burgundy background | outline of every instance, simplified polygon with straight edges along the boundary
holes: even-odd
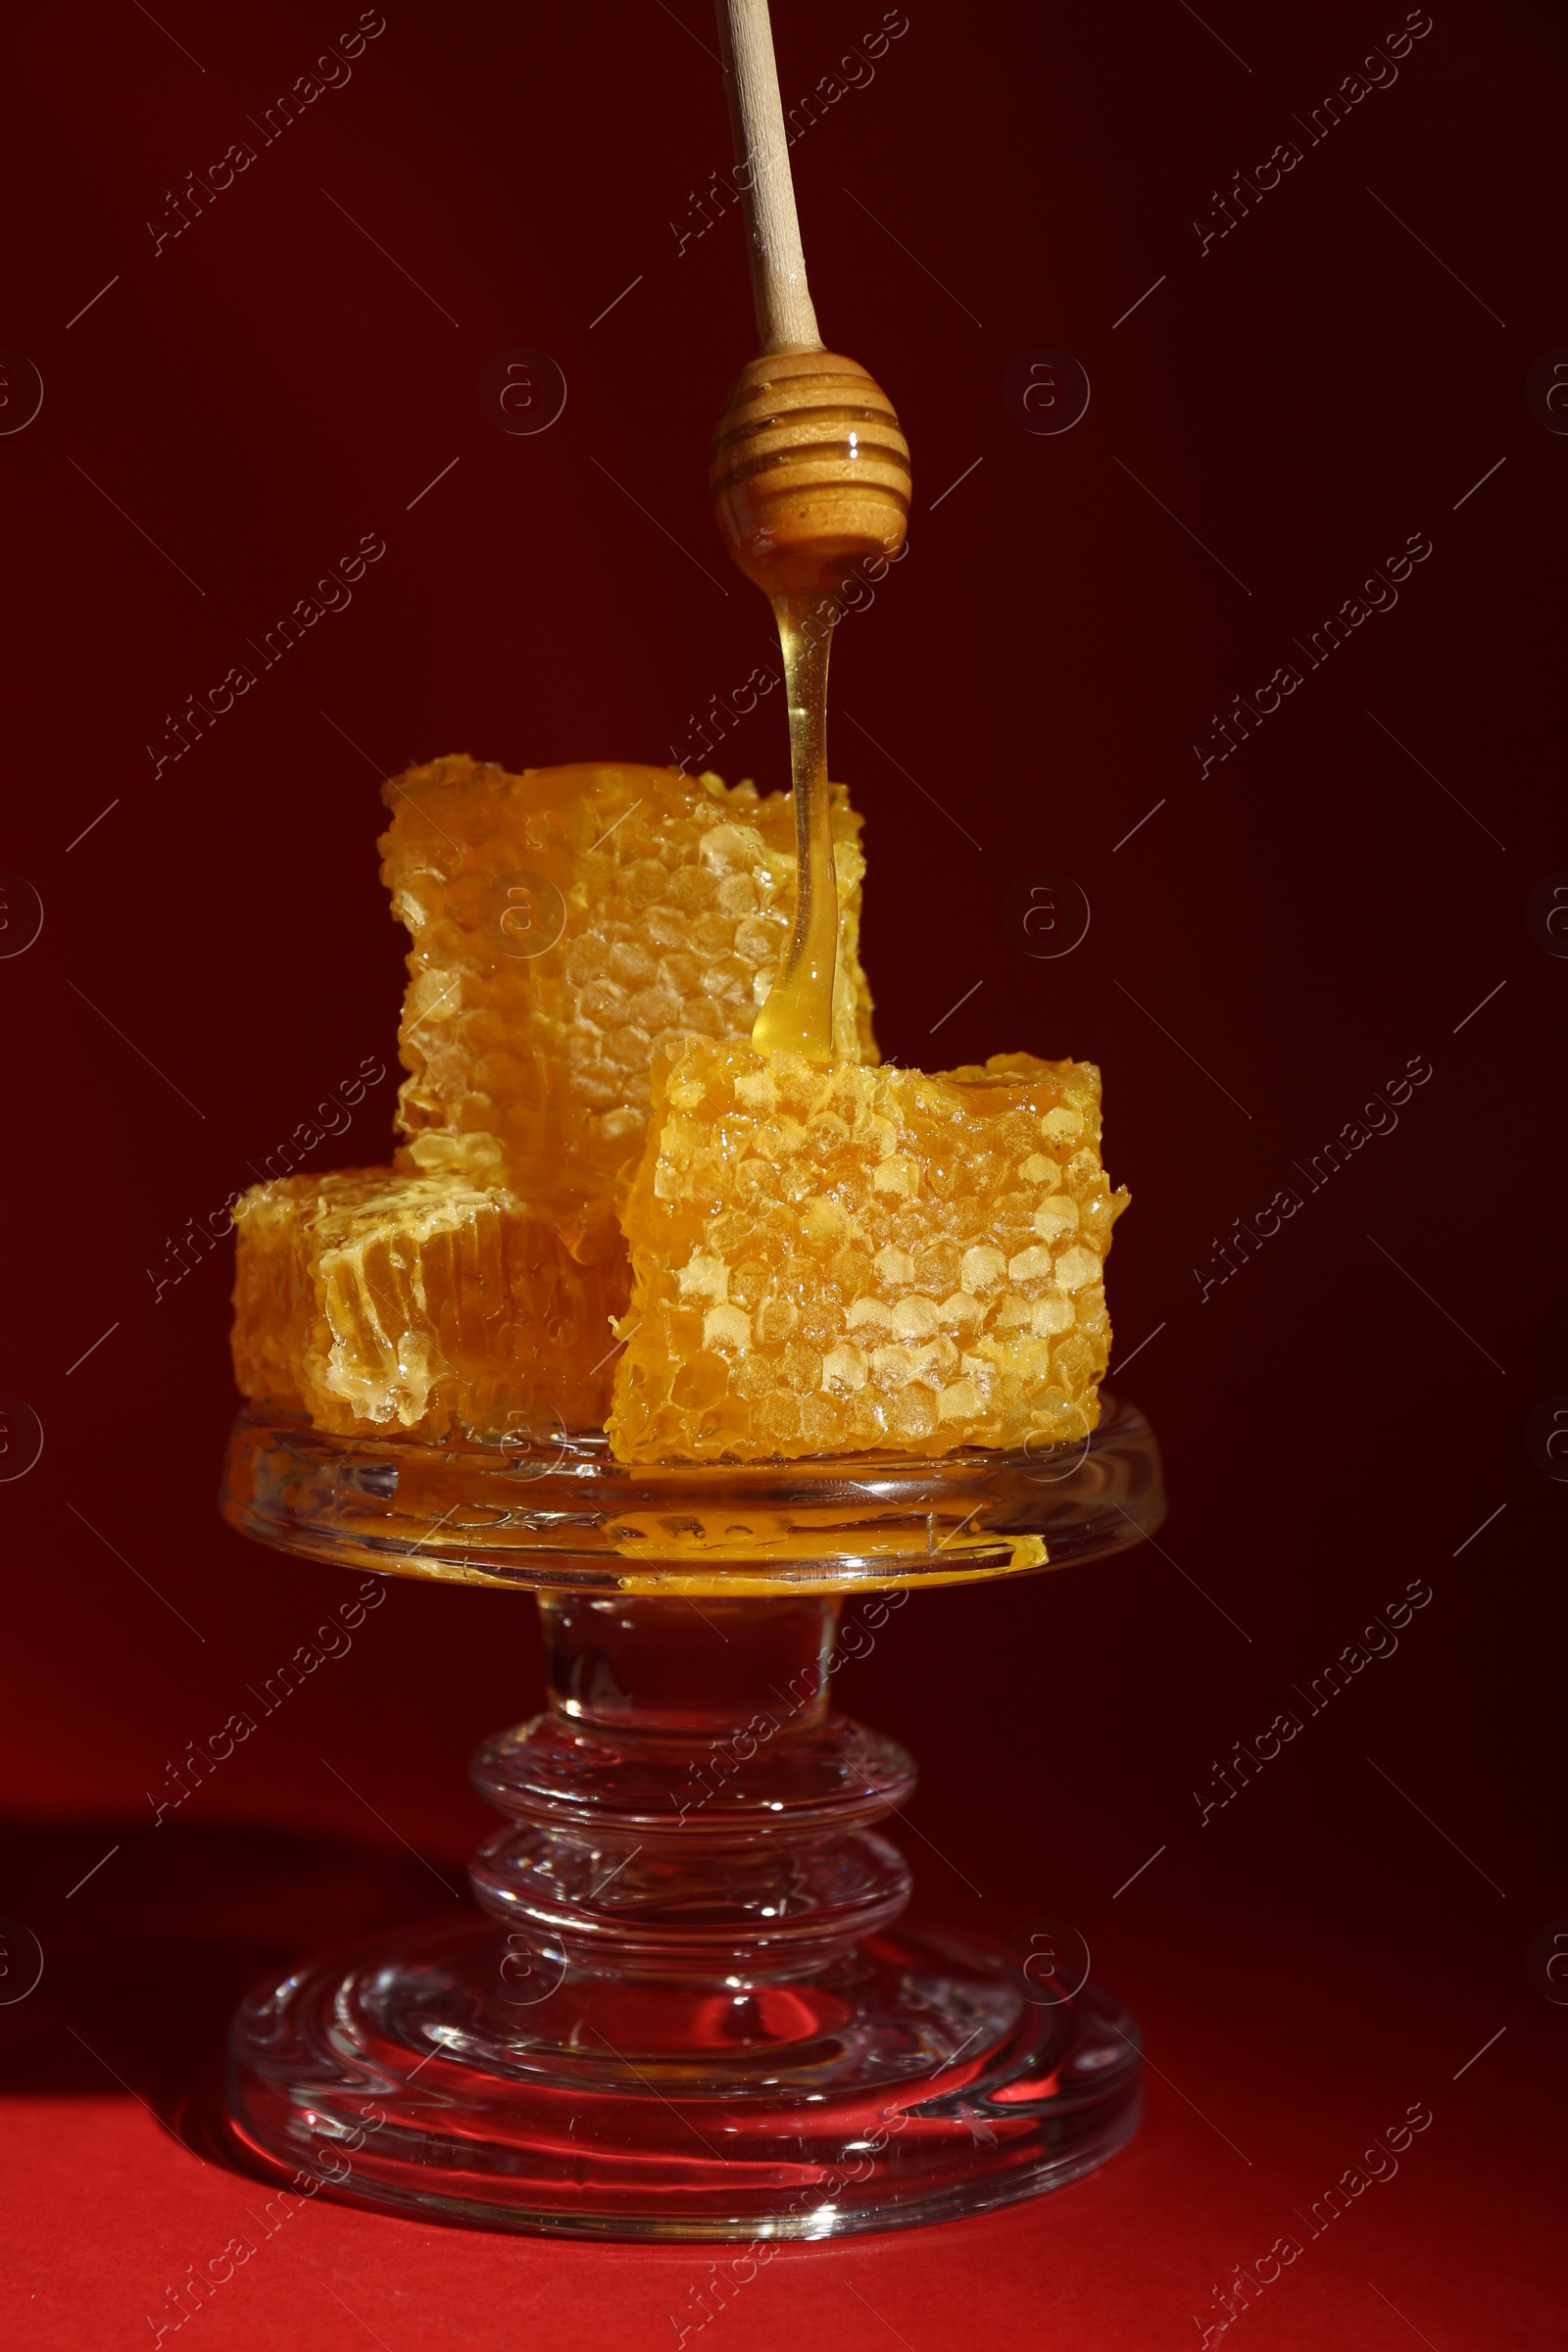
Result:
[[[821,324],[891,391],[916,453],[911,554],[835,651],[834,761],[868,815],[867,952],[885,1052],[927,1066],[1017,1047],[1093,1056],[1105,1070],[1111,1170],[1134,1189],[1110,1281],[1125,1386],[1160,1428],[1173,1504],[1159,1546],[1064,1576],[918,1596],[839,1684],[852,1709],[913,1745],[926,1778],[908,1821],[923,1911],[999,1936],[1044,1913],[1074,1921],[1150,2035],[1150,2119],[1136,2147],[1087,2185],[987,2221],[783,2254],[708,2336],[736,2343],[1166,2345],[1413,2101],[1434,2125],[1247,2317],[1252,2346],[1561,2343],[1547,2268],[1566,2017],[1529,1981],[1525,1943],[1568,1905],[1549,1827],[1548,1662],[1565,1499],[1526,1455],[1525,1422],[1568,1378],[1530,1311],[1562,1275],[1540,1059],[1568,973],[1526,931],[1529,891],[1567,858],[1548,789],[1545,683],[1560,670],[1563,439],[1529,413],[1526,371],[1567,339],[1557,180],[1564,25],[1544,5],[1443,6],[1399,69],[1204,257],[1189,223],[1403,20],[1398,7],[970,9],[908,0],[908,29],[794,151]],[[427,1910],[486,1819],[463,1774],[478,1738],[538,1702],[533,1612],[513,1596],[397,1585],[340,1658],[157,1830],[146,1792],[348,1593],[342,1577],[256,1551],[216,1523],[211,1500],[229,1416],[225,1248],[155,1301],[148,1271],[368,1054],[392,1061],[402,951],[375,874],[380,774],[458,747],[515,765],[604,755],[657,760],[771,649],[766,608],[724,564],[704,500],[707,436],[754,335],[736,217],[675,253],[689,191],[728,165],[726,114],[702,0],[580,9],[406,6],[329,91],[156,260],[145,224],[355,19],[351,8],[88,5],[14,25],[0,160],[10,264],[0,338],[42,371],[42,413],[0,446],[12,693],[3,864],[42,896],[42,936],[0,969],[9,1084],[1,1387],[42,1417],[43,1457],[0,1495],[7,1567],[4,1913],[42,1938],[43,1984],[0,2015],[13,2328],[28,2343],[132,2343],[172,2283],[241,2229],[253,2186],[176,2144],[241,1984],[310,1942]],[[313,2206],[203,2313],[208,2346],[663,2345],[706,2255],[501,2240]],[[1416,531],[1433,556],[1235,757],[1200,780],[1191,743]],[[1401,1641],[1203,1828],[1192,1792],[1415,1577],[1435,1593]],[[145,746],[368,531],[388,550],[333,614],[156,782]],[[1193,1268],[1416,1054],[1432,1080],[1233,1281],[1201,1300]],[[873,1],[779,0],[776,45],[793,97],[880,21]],[[480,409],[485,364],[517,346],[553,354],[570,390],[551,431],[509,437]],[[1094,398],[1070,434],[1029,435],[1003,404],[1004,370],[1041,346],[1077,355]],[[1094,921],[1064,960],[1027,958],[1004,918],[1012,884],[1042,867],[1079,880]],[[782,781],[782,716],[765,703],[713,763]],[[386,1156],[392,1076],[313,1166]]]

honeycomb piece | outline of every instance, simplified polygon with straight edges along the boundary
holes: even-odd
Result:
[[[1128,1194],[1111,1190],[1101,1162],[1100,1075],[1094,1065],[1012,1054],[940,1075],[760,1054],[744,1043],[703,1043],[655,1064],[653,1114],[647,1145],[622,1211],[635,1281],[608,1428],[618,1459],[793,1456],[882,1449],[936,1456],[962,1446],[1004,1447],[1082,1436],[1094,1423],[1109,1343],[1102,1262]]]
[[[608,1205],[617,1173],[640,1151],[648,1114],[650,1062],[656,1047],[748,1036],[792,928],[795,893],[794,800],[651,766],[585,763],[512,773],[455,756],[410,771],[384,788],[393,820],[381,844],[394,909],[413,935],[399,1054],[410,1074],[400,1093],[401,1166],[513,1183],[530,1201]],[[868,993],[858,963],[859,820],[836,786],[832,819],[842,916],[834,1046],[849,1061],[875,1060]]]
[[[232,1344],[237,1383],[247,1396],[304,1409],[317,1427],[345,1435],[400,1428],[433,1438],[598,1427],[608,1405],[613,1345],[611,1322],[628,1295],[624,1255],[613,1244],[590,1264],[571,1256],[555,1223],[504,1189],[481,1189],[455,1177],[369,1169],[275,1179],[251,1188],[235,1209],[238,1243]]]

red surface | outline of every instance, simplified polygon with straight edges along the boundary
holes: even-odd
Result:
[[[1531,890],[1564,862],[1543,684],[1560,670],[1563,438],[1530,412],[1526,373],[1561,345],[1560,16],[1520,2],[1449,12],[1206,253],[1191,227],[1403,18],[1332,3],[1297,20],[1172,8],[924,12],[909,27],[797,144],[795,170],[820,317],[900,406],[918,468],[910,555],[836,649],[835,760],[869,814],[866,947],[886,1051],[914,1063],[1018,1046],[1092,1054],[1106,1070],[1110,1165],[1136,1193],[1110,1270],[1120,1354],[1165,1444],[1173,1510],[1159,1548],[1060,1578],[919,1598],[841,1680],[847,1704],[916,1749],[925,1781],[906,1827],[924,1911],[998,1936],[1044,1913],[1073,1921],[1147,2029],[1153,2067],[1144,2137],[1093,2183],[990,2221],[781,2255],[695,2343],[1170,2345],[1414,2101],[1434,2123],[1246,2314],[1251,2345],[1553,2344],[1564,2012],[1530,1980],[1525,1945],[1568,1907],[1554,1834],[1551,1656],[1565,1497],[1527,1453],[1526,1423],[1568,1380],[1533,1315],[1561,1290],[1562,1232],[1541,1093],[1567,969],[1526,927]],[[42,371],[42,412],[0,445],[10,698],[2,865],[41,894],[43,933],[0,970],[8,1089],[0,1387],[42,1418],[43,1457],[0,1494],[6,1571],[4,1913],[42,1939],[44,1982],[1,2012],[8,2322],[18,2343],[132,2343],[169,2287],[245,2228],[254,2185],[183,2152],[234,1993],[278,1957],[445,1900],[411,1847],[450,1870],[482,1827],[462,1772],[477,1739],[538,1699],[532,1613],[511,1595],[400,1588],[273,1721],[155,1828],[165,1768],[323,1623],[341,1580],[255,1552],[214,1523],[211,1498],[228,1416],[224,1250],[173,1282],[170,1250],[368,1057],[391,1064],[401,952],[374,871],[380,773],[459,746],[516,764],[610,754],[658,760],[770,652],[763,606],[725,571],[703,499],[707,434],[752,337],[734,218],[675,251],[691,189],[727,165],[727,125],[702,7],[406,12],[156,258],[146,224],[354,20],[284,3],[258,17],[188,5],[33,12],[12,28],[1,172],[11,255],[0,338]],[[202,2311],[206,2344],[592,2347],[672,2343],[707,2256],[505,2241],[310,2206]],[[1232,758],[1200,774],[1192,747],[1414,532],[1434,551]],[[387,553],[177,763],[144,749],[368,532]],[[1226,1808],[1200,1818],[1214,1760],[1266,1727],[1415,1578],[1434,1597]],[[479,408],[481,370],[519,346],[554,354],[570,389],[551,431],[509,437]],[[1094,397],[1070,434],[1026,435],[1002,402],[1003,373],[1042,346],[1076,354]],[[1008,935],[1007,893],[1041,867],[1078,879],[1094,921],[1074,955],[1036,962]],[[778,8],[784,86],[804,90],[879,20],[811,3]],[[1433,1073],[1317,1190],[1296,1173],[1415,1056]],[[1292,1185],[1303,1207],[1204,1297],[1216,1240]],[[373,1088],[308,1165],[385,1155],[392,1079]],[[779,781],[784,731],[765,701],[713,760]]]

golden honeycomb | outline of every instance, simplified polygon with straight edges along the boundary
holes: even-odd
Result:
[[[410,770],[384,788],[393,818],[381,845],[394,911],[413,936],[399,1052],[409,1075],[400,1093],[401,1166],[507,1181],[538,1203],[608,1207],[617,1172],[640,1152],[648,1114],[650,1063],[656,1049],[749,1036],[791,931],[796,894],[794,800],[663,767],[589,762],[513,773],[458,756]],[[843,787],[833,788],[832,824],[841,918],[833,1046],[846,1061],[875,1060],[868,993],[858,960],[859,821]]]
[[[626,1303],[630,1269],[612,1202],[617,1171],[641,1148],[654,1049],[749,1033],[794,921],[794,802],[669,769],[595,762],[512,774],[458,755],[391,780],[382,875],[413,940],[399,1045],[406,1069],[396,1168],[291,1177],[254,1187],[239,1205],[233,1353],[243,1393],[305,1410],[318,1427],[345,1434],[396,1426],[426,1437],[504,1431],[511,1416],[575,1429],[603,1424],[612,1376],[611,1318]],[[859,820],[836,787],[832,821],[842,919],[834,1044],[849,1058],[874,1057],[868,992],[858,965]]]
[[[403,1428],[428,1437],[504,1435],[524,1425],[540,1433],[601,1424],[608,1403],[614,1343],[610,1321],[627,1299],[626,1266],[615,1238],[590,1264],[573,1255],[557,1225],[504,1187],[480,1188],[453,1176],[363,1169],[276,1179],[251,1188],[236,1211],[238,1246],[232,1344],[237,1383],[247,1396],[305,1410],[316,1427],[345,1435]]]
[[[1079,1437],[1095,1424],[1109,1341],[1102,1263],[1128,1194],[1111,1190],[1101,1160],[1101,1076],[1092,1064],[1008,1054],[939,1075],[760,1053],[744,1042],[702,1042],[655,1060],[649,1139],[621,1213],[635,1277],[608,1429],[618,1459],[787,1457],[883,1448],[935,1456],[964,1446],[1003,1447]]]

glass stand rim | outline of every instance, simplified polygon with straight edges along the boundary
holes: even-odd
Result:
[[[674,1463],[629,1468],[612,1462],[602,1433],[528,1432],[505,1444],[437,1445],[406,1436],[337,1437],[278,1408],[248,1406],[233,1425],[219,1506],[235,1530],[273,1547],[342,1566],[493,1587],[682,1594],[884,1590],[1041,1571],[1108,1557],[1155,1531],[1165,1515],[1161,1468],[1154,1433],[1138,1407],[1103,1395],[1098,1425],[1077,1441],[1005,1451],[969,1448],[942,1456],[850,1455],[762,1464]]]

